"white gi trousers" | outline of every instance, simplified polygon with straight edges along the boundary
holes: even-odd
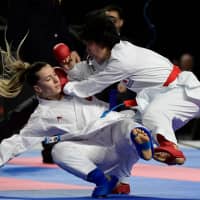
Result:
[[[101,169],[105,174],[110,175],[115,175],[121,180],[131,175],[130,173],[134,163],[135,164],[138,161],[139,157],[135,146],[131,140],[130,135],[131,131],[134,127],[138,127],[139,125],[131,120],[132,119],[127,119],[103,128],[99,131],[102,133],[98,133],[92,137],[87,140],[73,141],[66,141],[57,143],[53,148],[52,152],[52,156],[55,163],[65,170],[81,178],[86,180],[88,173],[97,168]]]
[[[138,94],[137,98],[138,108],[141,114],[142,124],[146,127],[151,130],[153,135],[160,134],[170,141],[171,141],[177,144],[177,142],[174,131],[184,126],[191,119],[200,117],[200,83],[192,73],[188,72],[183,72],[178,76],[177,80],[167,87],[155,88],[149,88],[144,90]]]

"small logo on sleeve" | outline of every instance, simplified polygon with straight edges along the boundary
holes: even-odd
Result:
[[[59,122],[64,118],[62,116],[58,116],[56,117],[58,122]]]

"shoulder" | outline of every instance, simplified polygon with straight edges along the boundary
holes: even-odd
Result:
[[[31,115],[30,118],[30,119],[34,120],[32,119],[36,120],[45,116],[47,116],[47,115],[50,111],[50,107],[46,105],[39,104]]]

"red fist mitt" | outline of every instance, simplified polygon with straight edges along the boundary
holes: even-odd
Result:
[[[56,44],[53,48],[53,53],[58,62],[60,63],[65,59],[70,56],[70,50],[68,46],[65,44],[63,43],[60,43]]]
[[[67,82],[68,83],[67,73],[65,72],[63,68],[59,67],[54,67],[55,72],[58,76],[60,80],[61,86],[62,90]]]

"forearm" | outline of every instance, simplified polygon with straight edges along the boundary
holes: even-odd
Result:
[[[106,88],[114,83],[118,82],[124,78],[122,72],[113,72],[113,71],[108,69],[107,71],[105,70],[101,72],[97,73],[93,75],[88,76],[88,78],[84,80],[80,81],[75,81],[67,83],[64,88],[64,93],[67,94],[84,98],[90,96],[92,96],[102,91]]]
[[[26,137],[19,135],[13,135],[13,136],[7,139],[5,139],[1,142],[0,147],[0,167],[7,163],[9,160],[30,149],[35,145],[43,140],[43,137]]]
[[[88,80],[85,80],[80,82],[76,81],[70,82],[64,86],[63,91],[66,95],[77,96],[83,98],[90,97],[88,96],[93,96],[96,92],[97,91],[98,94],[99,90],[98,92],[95,87],[95,90],[94,90],[91,88],[87,88],[89,84],[85,82],[88,82]],[[83,85],[79,84],[82,83],[83,83]],[[85,86],[86,84],[87,86],[87,87]]]

